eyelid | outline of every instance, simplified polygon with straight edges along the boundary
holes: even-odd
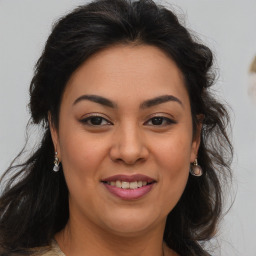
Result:
[[[150,114],[150,115],[146,117],[146,120],[150,119],[154,117],[159,117],[168,118],[172,120],[175,120],[175,117],[169,113],[161,112],[156,113]]]
[[[143,124],[145,124],[149,122],[149,121],[155,117],[159,117],[171,122],[169,122],[169,125],[174,124],[178,123],[177,122],[173,116],[168,113],[155,113],[150,115],[149,115],[146,120]],[[163,125],[159,125],[159,127],[161,126],[165,126]],[[150,125],[153,126],[155,125]]]
[[[99,112],[91,112],[89,113],[88,113],[84,115],[83,115],[81,119],[89,117],[91,117],[97,116],[108,119],[110,118],[107,116],[105,116],[107,115]]]
[[[94,112],[90,113],[88,113],[82,116],[79,121],[83,123],[85,123],[85,121],[91,118],[96,117],[100,117],[106,121],[110,124],[113,125],[113,123],[111,122],[109,117],[102,113]],[[93,126],[92,124],[91,126]]]

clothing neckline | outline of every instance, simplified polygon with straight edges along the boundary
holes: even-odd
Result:
[[[59,246],[56,240],[54,239],[53,238],[51,245],[53,251],[57,254],[61,256],[66,256],[62,251]]]

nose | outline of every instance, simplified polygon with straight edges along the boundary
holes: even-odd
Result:
[[[112,146],[110,152],[110,157],[113,161],[118,162],[122,162],[127,165],[134,165],[135,163],[142,162],[146,160],[149,154],[149,151],[144,138],[143,134],[140,132],[138,127],[133,127],[129,126],[131,127],[120,127],[113,135]]]

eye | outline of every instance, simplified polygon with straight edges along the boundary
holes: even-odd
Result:
[[[100,116],[94,115],[96,116],[90,116],[86,118],[81,120],[82,123],[90,126],[98,126],[111,125],[112,123],[106,119]]]
[[[151,118],[145,123],[146,125],[155,126],[163,126],[172,124],[176,123],[175,121],[169,118],[160,116],[156,116],[156,117]]]

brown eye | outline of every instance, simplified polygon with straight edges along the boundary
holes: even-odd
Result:
[[[93,125],[101,125],[103,121],[103,118],[101,117],[93,117],[90,119],[90,123]]]
[[[104,118],[100,116],[91,116],[86,118],[82,120],[81,121],[81,122],[87,125],[93,126],[97,126],[110,125],[111,123],[107,120]]]
[[[154,126],[163,126],[172,124],[176,123],[175,121],[166,117],[157,116],[155,117],[154,117],[150,119],[146,122],[147,125]]]
[[[162,124],[164,120],[162,117],[154,117],[154,119],[153,117],[151,121],[153,125],[162,125]]]

